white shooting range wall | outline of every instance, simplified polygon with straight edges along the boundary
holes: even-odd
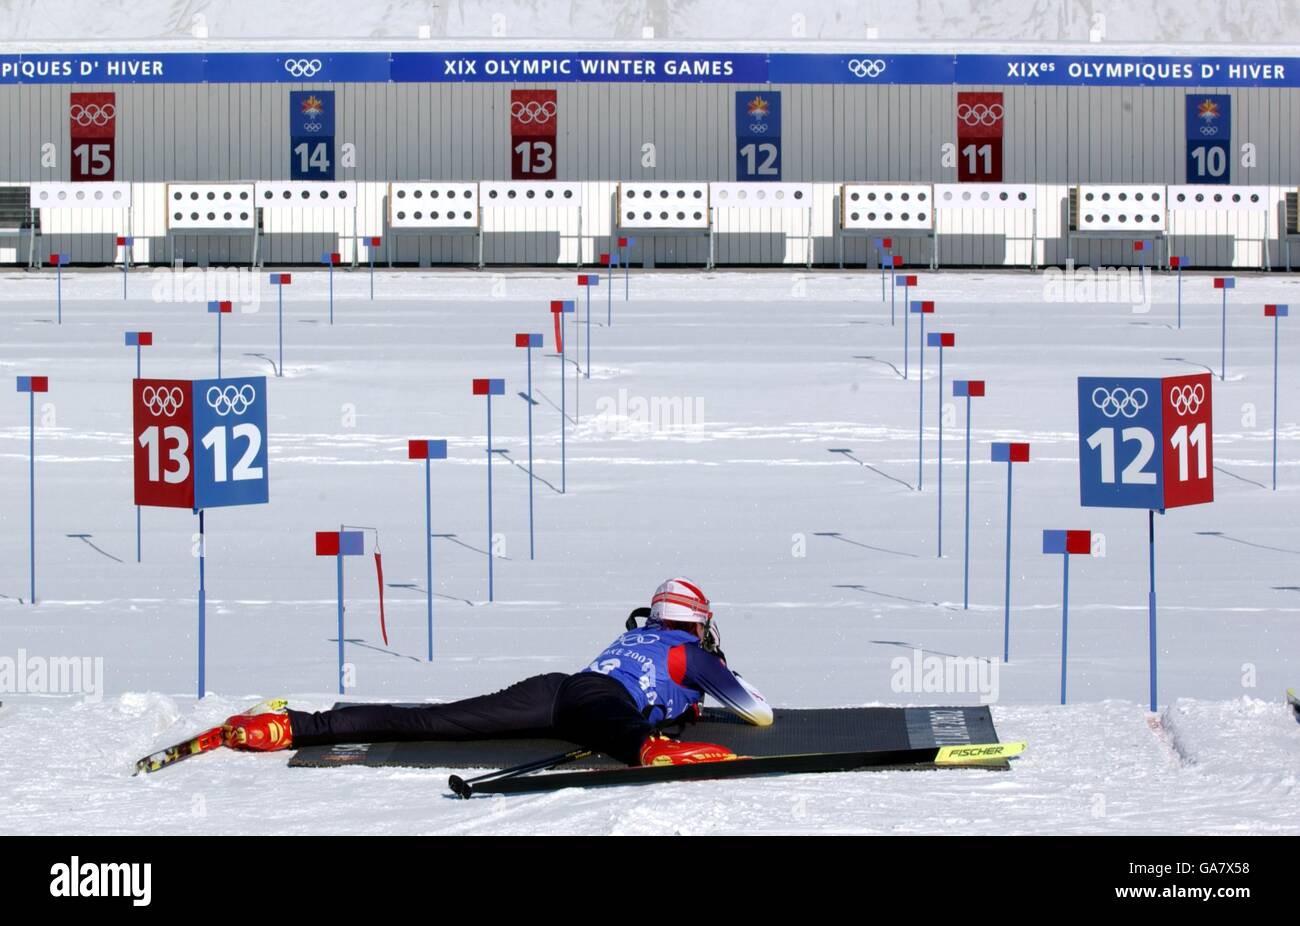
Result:
[[[752,255],[757,246],[760,264],[777,264],[799,263],[811,266],[814,251],[813,210],[816,197],[816,185],[809,183],[777,182],[716,182],[709,185],[710,204],[713,214],[713,263],[742,263],[737,255]]]
[[[936,184],[934,226],[939,265],[1028,267],[1064,263],[1069,184],[1006,185],[1034,191],[1035,210],[942,201],[937,192],[958,186]],[[841,183],[813,183],[810,208],[735,208],[714,202],[714,262],[721,265],[806,264],[810,247],[814,263],[834,265],[836,241],[843,244],[846,266],[864,265],[875,258],[864,250],[871,237],[842,237],[838,226]],[[608,249],[616,182],[572,184],[581,192],[582,209],[553,206],[491,206],[479,199],[486,264],[591,265]],[[1167,223],[1171,252],[1186,256],[1194,267],[1260,268],[1266,246],[1270,267],[1285,266],[1278,239],[1287,187],[1250,187],[1263,193],[1265,205],[1258,209],[1233,209],[1213,204],[1199,209],[1169,208]],[[268,263],[312,265],[311,253],[339,250],[344,264],[367,259],[355,239],[386,235],[388,183],[356,183],[356,209],[287,207],[264,212],[260,256]],[[127,210],[90,208],[41,210],[42,234],[37,241],[37,255],[65,251],[77,263],[114,262],[114,236],[125,233]],[[165,263],[168,214],[166,183],[134,183],[129,217],[135,263]],[[432,233],[388,238],[399,263],[477,263],[477,245],[473,235],[449,236]],[[188,231],[175,247],[187,263],[246,264],[251,258],[249,238]],[[703,235],[640,234],[631,226],[623,231],[638,237],[637,249],[654,247],[656,263],[708,262],[709,240]],[[1077,264],[1135,265],[1131,236],[1124,239],[1074,239]],[[930,241],[898,236],[892,253],[902,253],[909,266],[929,263]],[[0,264],[25,260],[25,248],[0,245]],[[1203,191],[1239,188],[1197,187]]]
[[[1208,188],[1204,185],[1171,186],[1167,187],[1168,225],[1167,234],[1175,253],[1187,258],[1191,266],[1206,265],[1216,256],[1200,243],[1207,241],[1232,240],[1234,249],[1231,265],[1237,267],[1268,267],[1271,259],[1268,239],[1277,237],[1282,221],[1285,192],[1266,187],[1224,186]]]
[[[339,250],[349,262],[355,246],[349,236],[382,235],[389,182],[507,180],[510,172],[509,92],[538,84],[464,83],[451,84],[361,84],[29,85],[0,87],[0,184],[65,179],[69,146],[68,93],[109,89],[118,95],[116,179],[131,184],[135,260],[165,260],[167,183],[279,181],[289,177],[289,92],[296,89],[333,89],[336,95],[336,157],[344,144],[355,145],[356,167],[340,167],[338,179],[357,181],[356,228],[327,210],[281,209],[262,238],[262,257],[269,263],[315,265],[322,251]],[[942,164],[943,145],[955,142],[956,91],[995,90],[1005,96],[1004,177],[1008,184],[1033,184],[1037,194],[1036,247],[1040,263],[1064,262],[1067,188],[1083,183],[1180,185],[1185,182],[1184,89],[1176,87],[1076,87],[771,85],[782,94],[782,180],[813,184],[811,217],[798,210],[734,210],[714,236],[716,260],[732,264],[803,263],[809,218],[814,262],[830,266],[842,242],[846,263],[869,262],[869,238],[837,239],[840,184],[896,182],[955,183],[956,167]],[[584,263],[608,248],[614,191],[619,182],[698,182],[735,180],[734,94],[758,88],[745,84],[559,83],[558,180],[580,184],[583,204],[580,230],[570,210],[483,213],[484,249],[488,263],[571,263],[576,254],[554,236],[581,234]],[[1232,93],[1233,142],[1255,144],[1255,168],[1232,161],[1233,184],[1268,187],[1268,218],[1235,211],[1171,229],[1171,246],[1201,266],[1258,266],[1259,222],[1265,221],[1271,266],[1282,266],[1277,209],[1285,192],[1300,183],[1300,92],[1279,89],[1202,87],[1200,91]],[[1025,265],[1025,245],[1005,241],[1005,224],[1025,221],[1000,212],[948,211],[936,205],[940,265]],[[38,253],[67,252],[75,263],[108,263],[117,256],[112,236],[126,233],[104,209],[43,212]],[[401,242],[402,262],[473,264],[479,247],[473,236],[427,235]],[[659,264],[705,264],[710,243],[706,236],[658,234],[640,240]],[[246,263],[250,245],[239,235],[185,235],[188,261]],[[1074,253],[1081,263],[1119,265],[1135,262],[1130,242],[1079,238]],[[900,238],[900,251],[910,266],[928,261],[931,241]],[[55,168],[41,166],[44,142],[54,142],[61,160]],[[0,262],[18,259],[5,239]],[[653,166],[644,166],[647,143],[654,146]]]
[[[1031,184],[1001,184],[968,183],[964,184],[935,184],[934,192],[938,262],[941,267],[947,258],[951,264],[1008,265],[1037,267],[1041,262],[1039,203],[1039,189]]]
[[[591,249],[584,246],[584,184],[559,181],[508,181],[486,181],[479,184],[479,195],[485,263],[511,263],[575,265],[591,261]]]

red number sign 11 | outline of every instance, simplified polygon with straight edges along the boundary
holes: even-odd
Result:
[[[1005,111],[1002,92],[963,92],[957,94],[958,182],[1001,183],[1003,178],[1003,131]]]

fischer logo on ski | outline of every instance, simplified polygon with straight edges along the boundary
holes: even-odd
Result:
[[[1006,758],[1020,754],[1026,746],[1025,742],[1014,743],[942,747],[935,759],[936,764],[959,763],[964,761]]]

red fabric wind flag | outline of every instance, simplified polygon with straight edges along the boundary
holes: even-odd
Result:
[[[564,351],[562,332],[562,310],[563,302],[560,300],[555,300],[551,302],[551,310],[553,314],[556,345],[558,354]]]
[[[382,559],[381,554],[377,549],[374,554],[378,584],[379,606],[379,615],[382,634],[385,646],[389,644],[386,629],[384,606]]]

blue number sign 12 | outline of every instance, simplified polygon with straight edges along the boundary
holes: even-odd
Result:
[[[269,494],[266,381],[265,377],[196,380],[193,384],[195,498],[194,505],[196,509],[268,502]]]
[[[781,117],[780,92],[765,91],[736,91],[737,181],[780,181],[781,177]]]
[[[1163,508],[1163,457],[1161,417],[1161,380],[1156,378],[1081,377],[1078,381],[1078,404],[1080,431],[1080,472],[1081,504],[1086,507]]]

